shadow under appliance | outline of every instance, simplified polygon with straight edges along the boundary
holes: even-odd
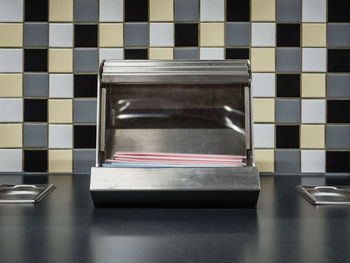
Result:
[[[134,206],[139,207],[150,206],[173,207],[252,207],[256,206],[260,189],[260,185],[258,169],[254,165],[251,110],[250,69],[249,60],[213,61],[196,61],[192,60],[180,61],[126,60],[106,60],[101,63],[99,78],[98,95],[96,166],[91,169],[91,179],[90,190],[95,206]],[[245,156],[245,166],[239,167],[104,167],[105,160],[113,158],[116,151],[129,152],[152,152],[239,155]]]

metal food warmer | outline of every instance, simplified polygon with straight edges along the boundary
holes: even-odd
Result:
[[[251,112],[250,65],[248,60],[206,61],[193,60],[177,61],[131,60],[106,60],[101,63],[98,81],[96,167],[92,167],[90,189],[95,206],[118,207],[147,207],[151,206],[166,207],[255,207],[259,196],[260,184],[258,169],[254,164],[252,124]],[[211,154],[228,155],[232,154],[245,156],[245,166],[238,167],[104,167],[105,160],[113,157],[116,151],[122,151]]]

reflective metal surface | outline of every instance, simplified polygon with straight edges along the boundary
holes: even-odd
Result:
[[[300,185],[296,187],[297,191],[311,203],[315,205],[350,205],[350,186],[302,186]]]
[[[18,185],[0,184],[0,204],[7,203],[35,203],[39,202],[44,198],[55,188],[53,184],[47,185],[43,184],[37,185]]]

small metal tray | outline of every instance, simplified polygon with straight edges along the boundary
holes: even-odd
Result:
[[[0,184],[0,204],[3,203],[9,204],[10,203],[35,203],[39,202],[49,194],[55,187],[53,184],[48,184],[26,185],[14,185]]]
[[[350,186],[303,186],[299,185],[295,187],[297,192],[298,192],[306,199],[311,203],[315,205],[350,205]]]

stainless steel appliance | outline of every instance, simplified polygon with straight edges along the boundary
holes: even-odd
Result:
[[[257,202],[260,189],[259,173],[254,164],[251,106],[250,65],[248,60],[204,61],[104,60],[101,65],[99,74],[97,130],[96,167],[91,168],[91,181],[90,190],[95,206],[169,206],[240,207],[254,207]],[[232,154],[245,156],[245,166],[239,167],[178,167],[174,168],[130,167],[102,167],[106,159],[111,159],[116,151],[124,151],[215,154]]]

